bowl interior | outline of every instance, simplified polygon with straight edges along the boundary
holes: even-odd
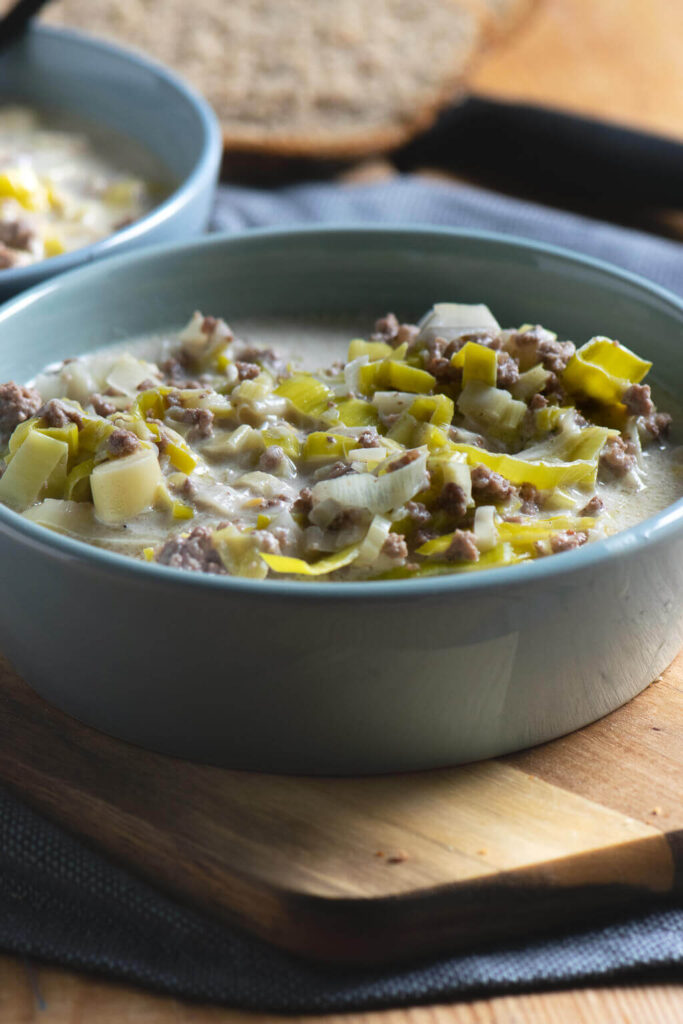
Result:
[[[21,102],[40,108],[54,110],[133,139],[164,168],[169,185],[180,182],[192,172],[205,143],[204,127],[190,96],[162,69],[131,53],[76,33],[36,26],[4,55],[0,65],[0,95],[5,100]]]
[[[369,319],[391,309],[404,319],[415,319],[435,301],[486,302],[502,324],[541,323],[580,344],[596,333],[612,336],[654,362],[653,377],[673,395],[682,393],[683,367],[680,356],[683,333],[683,302],[631,276],[559,250],[496,236],[439,230],[344,228],[289,231],[261,231],[233,237],[215,236],[199,242],[130,254],[62,276],[6,305],[0,313],[0,379],[26,381],[49,362],[143,333],[182,325],[195,309],[230,320],[261,315],[367,311]]]

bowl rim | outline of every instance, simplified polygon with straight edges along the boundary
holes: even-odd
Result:
[[[82,567],[130,577],[130,582],[177,585],[272,598],[332,599],[385,598],[395,599],[494,589],[538,583],[550,577],[564,577],[585,571],[683,533],[683,498],[632,527],[555,557],[477,572],[450,573],[426,578],[333,582],[268,579],[260,580],[195,572],[137,559],[52,532],[0,504],[0,530],[51,555],[79,562]],[[683,318],[683,299],[642,277],[598,258],[586,256],[563,247],[502,233],[417,224],[371,225],[363,222],[323,225],[279,226],[209,234],[194,240],[150,246],[115,256],[104,263],[81,266],[29,289],[0,305],[0,324],[68,282],[88,281],[93,275],[114,270],[128,263],[153,263],[160,257],[191,253],[198,249],[244,244],[252,240],[297,237],[365,235],[430,236],[487,242],[513,249],[523,249],[595,270],[659,298]]]
[[[131,224],[89,244],[59,255],[23,266],[0,271],[0,283],[19,290],[24,282],[43,272],[50,277],[118,252],[127,243],[144,237],[150,231],[169,220],[181,209],[205,186],[207,177],[212,182],[219,168],[223,150],[222,131],[216,115],[208,101],[191,85],[165,65],[143,53],[80,30],[34,23],[28,30],[27,40],[33,35],[94,51],[105,52],[150,71],[172,89],[195,112],[202,131],[202,142],[191,170],[164,200]],[[22,46],[21,38],[15,45]]]

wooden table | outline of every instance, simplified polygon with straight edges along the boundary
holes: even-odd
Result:
[[[482,63],[473,81],[476,91],[503,98],[547,102],[577,112],[594,115],[683,139],[683,63],[680,59],[680,42],[683,37],[683,5],[662,0],[547,0],[527,23]],[[190,1004],[13,957],[0,957],[0,1021],[16,1024],[38,1020],[59,1024],[213,1024],[264,1024],[274,1017]],[[628,1022],[666,1024],[683,1018],[683,988],[669,983],[524,995],[443,1006],[298,1019],[313,1024],[551,1024],[624,1024]],[[671,222],[677,226],[683,222],[675,211]]]

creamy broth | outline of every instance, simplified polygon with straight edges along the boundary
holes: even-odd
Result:
[[[135,143],[104,129],[53,113],[37,111],[22,105],[0,106],[0,268],[26,265],[83,247],[109,235],[138,219],[160,202],[168,190],[163,184],[163,172],[155,160]]]
[[[347,580],[426,575],[529,562],[622,530],[672,504],[683,492],[679,415],[667,439],[649,408],[649,389],[631,385],[639,417],[620,403],[598,408],[582,394],[579,411],[561,384],[576,362],[572,350],[538,327],[502,332],[492,318],[443,340],[425,323],[421,330],[385,318],[374,333],[367,317],[264,318],[226,323],[197,313],[186,329],[128,341],[46,369],[32,384],[45,407],[30,408],[8,443],[18,451],[30,431],[70,446],[80,437],[80,455],[69,455],[58,487],[48,483],[22,511],[0,479],[0,498],[40,525],[138,558],[218,574]],[[113,481],[122,468],[132,474],[119,494]],[[473,394],[492,410],[488,420],[471,401]],[[543,369],[573,358],[569,371]],[[674,412],[670,399],[659,396],[661,407]]]

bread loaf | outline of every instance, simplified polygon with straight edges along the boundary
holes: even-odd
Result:
[[[62,0],[48,9],[47,21],[72,25],[143,49],[180,72],[209,99],[221,120],[227,148],[269,155],[323,159],[348,159],[392,149],[431,123],[441,107],[449,103],[458,92],[467,69],[491,27],[506,20],[527,0],[229,0]]]

